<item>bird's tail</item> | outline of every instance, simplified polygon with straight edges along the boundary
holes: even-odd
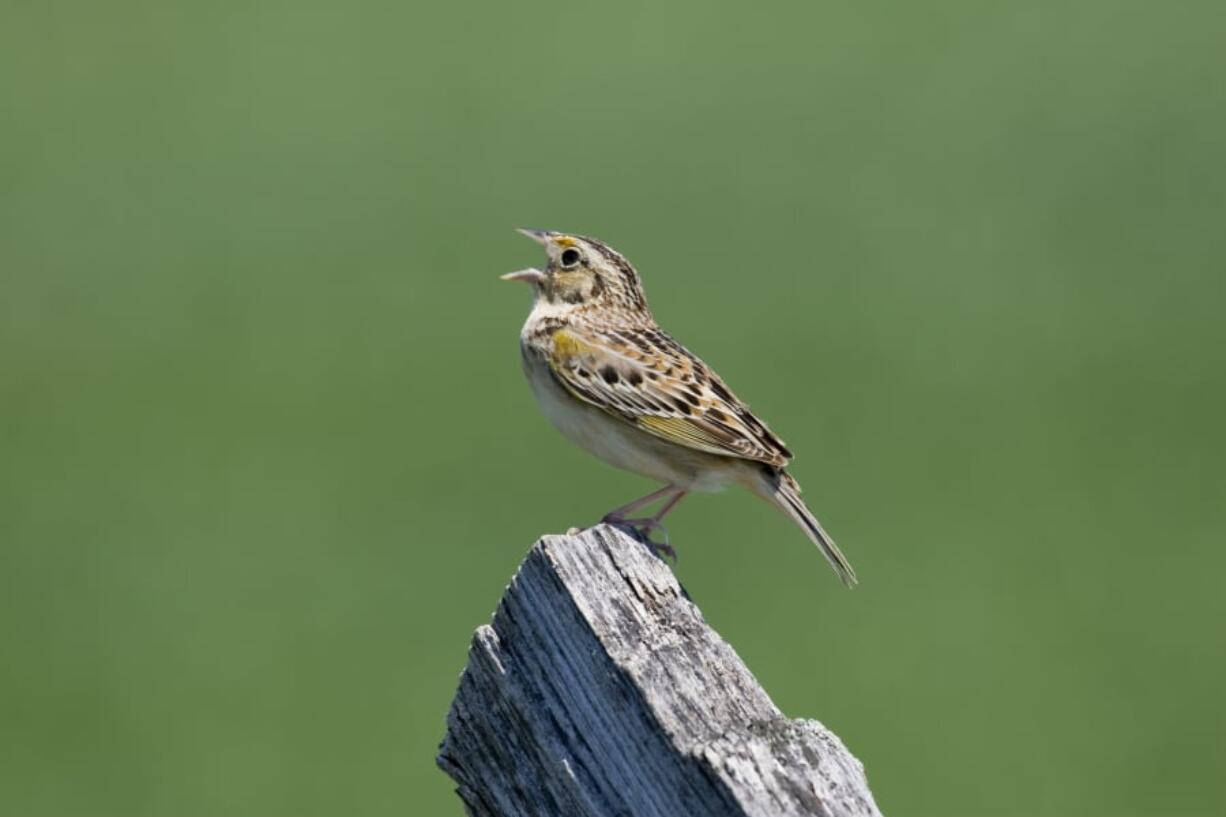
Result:
[[[857,583],[855,571],[829,535],[824,530],[801,498],[799,485],[787,472],[780,468],[766,467],[759,472],[760,476],[749,485],[753,491],[779,508],[801,528],[816,545],[844,584],[850,588]]]

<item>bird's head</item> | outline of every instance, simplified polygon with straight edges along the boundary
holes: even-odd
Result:
[[[533,286],[536,299],[560,306],[604,306],[648,313],[640,280],[635,270],[623,256],[602,242],[592,238],[550,231],[521,229],[521,233],[542,245],[546,251],[548,262],[544,270],[531,268],[503,275],[503,279],[528,283]]]

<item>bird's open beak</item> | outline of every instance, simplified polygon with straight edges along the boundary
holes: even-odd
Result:
[[[529,268],[523,270],[502,275],[502,280],[525,282],[540,286],[546,279],[545,273],[535,268]],[[542,245],[548,247],[552,235],[549,231],[521,228],[516,231]]]
[[[541,284],[545,279],[545,274],[540,270],[533,268],[526,269],[509,273],[500,276],[502,280],[513,281],[519,281],[534,284]]]
[[[549,231],[521,228],[516,231],[544,246],[547,245],[551,233]]]

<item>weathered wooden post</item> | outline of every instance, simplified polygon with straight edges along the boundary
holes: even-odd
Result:
[[[626,533],[607,525],[572,536],[546,536],[534,546],[507,590],[491,624],[478,629],[450,712],[437,763],[454,779],[469,814],[478,817],[764,817],[768,815],[879,816],[861,765],[834,735],[816,721],[786,719],[731,648],[705,621],[666,565]]]

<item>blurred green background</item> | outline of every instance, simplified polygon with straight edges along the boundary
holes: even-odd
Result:
[[[468,644],[536,535],[586,523],[652,486],[592,461],[547,427],[521,378],[516,342],[529,294],[495,277],[541,260],[516,225],[596,234],[638,265],[659,320],[725,376],[799,453],[793,472],[863,578],[849,593],[787,519],[740,492],[687,501],[670,523],[683,583],[788,714],[822,719],[862,758],[886,815],[1210,815],[1226,813],[1225,469],[1226,71],[1221,4],[1113,2],[720,5],[169,2],[5,2],[0,7],[0,807],[2,815],[460,815],[461,807],[432,760]]]

